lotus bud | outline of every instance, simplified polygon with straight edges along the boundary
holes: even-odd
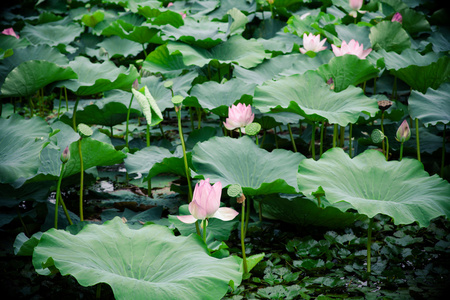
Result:
[[[68,145],[63,151],[63,153],[62,153],[60,158],[63,164],[67,163],[67,162],[70,158],[70,153]]]
[[[396,140],[402,143],[406,142],[410,139],[411,135],[411,133],[407,120],[404,120],[398,129],[396,133]]]
[[[8,29],[4,29],[1,33],[5,35],[9,35],[14,37],[18,39],[19,39],[19,37],[15,32],[13,28],[6,28]]]
[[[373,131],[371,135],[371,138],[373,142],[378,144],[378,143],[382,142],[385,137],[385,136],[381,130],[377,129],[373,130]]]
[[[402,15],[398,12],[396,12],[391,20],[393,22],[397,22],[402,23]]]
[[[138,90],[139,88],[139,86],[138,79],[137,79],[133,82],[132,87],[133,89]]]

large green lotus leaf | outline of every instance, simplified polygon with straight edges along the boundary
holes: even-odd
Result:
[[[406,49],[400,54],[393,52],[387,52],[384,50],[380,50],[374,53],[375,56],[384,60],[385,66],[388,70],[392,70],[396,71],[402,69],[404,69],[411,66],[424,67],[436,62],[437,62],[441,55],[433,52],[429,52],[423,55],[412,49]]]
[[[349,41],[353,39],[359,42],[359,44],[363,44],[364,49],[371,48],[371,42],[369,38],[370,27],[366,26],[362,26],[355,24],[349,24],[347,25],[341,24],[334,27],[337,33],[338,38],[342,41],[351,42]]]
[[[236,216],[234,220],[227,221],[223,221],[216,218],[212,218],[208,219],[207,232],[207,241],[206,239],[207,245],[215,240],[222,241],[228,240],[232,231],[237,228],[239,221],[240,216]],[[171,223],[178,229],[183,236],[187,236],[191,234],[196,234],[196,227],[194,223],[188,224],[181,222],[177,217],[173,215],[169,215],[168,218]],[[180,206],[178,215],[190,215],[189,209],[187,204]]]
[[[296,74],[302,74],[310,70],[315,70],[322,65],[328,63],[331,59],[335,57],[335,56],[331,50],[325,50],[317,53],[315,57],[312,58],[307,55],[292,56],[292,58],[296,58],[295,60],[293,59],[293,64],[291,68],[282,71],[279,75],[282,76],[288,76]]]
[[[28,39],[31,43],[36,44],[46,44],[52,46],[56,46],[60,44],[66,45],[72,43],[83,31],[83,27],[76,23],[70,23],[65,25],[55,24],[51,24],[54,22],[32,26],[34,25],[26,24],[25,27],[20,31],[21,36]]]
[[[36,117],[26,120],[19,115],[15,114],[7,119],[0,118],[0,182],[12,184],[20,179],[28,178],[36,174],[40,164],[39,155],[42,149],[48,141],[51,130],[50,126],[40,117]]]
[[[256,1],[251,1],[231,0],[221,0],[223,1],[219,1],[220,6],[215,10],[212,12],[208,14],[208,17],[221,20],[222,19],[226,16],[231,9],[235,8],[247,14],[252,13],[256,11]]]
[[[77,109],[76,118],[77,124],[82,123],[89,125],[97,124],[107,126],[112,126],[123,123],[127,119],[128,108],[132,95],[131,93],[120,90],[113,90],[105,92],[105,97],[101,99],[84,100],[80,100]],[[141,110],[137,101],[133,100],[130,112],[130,118],[134,118],[141,115]],[[65,112],[60,118],[60,120],[67,124],[72,125],[73,123],[73,112],[71,109],[69,112]]]
[[[328,80],[332,77],[334,84],[334,91],[337,92],[343,91],[351,85],[355,86],[368,80],[378,76],[379,70],[372,65],[369,61],[360,59],[355,55],[346,55],[332,58],[329,63],[321,66],[317,70],[318,74],[320,74],[324,80]]]
[[[436,175],[430,176],[424,169],[422,164],[414,159],[405,158],[401,161],[386,161],[382,153],[376,150],[367,150],[352,159],[340,148],[332,148],[322,155],[321,160],[315,161],[311,159],[302,161],[299,166],[298,181],[299,190],[306,196],[312,198],[311,194],[321,186],[325,192],[325,196],[330,203],[335,203],[343,201],[351,204],[358,212],[371,218],[378,214],[383,214],[392,217],[395,224],[409,224],[415,222],[424,227],[428,226],[431,220],[440,216],[450,217],[450,184]]]
[[[431,30],[429,22],[427,20],[427,16],[423,14],[423,13],[407,7],[397,10],[402,16],[402,25],[406,30],[410,34],[414,34],[422,32],[430,32]]]
[[[336,34],[335,26],[341,24],[341,19],[333,14],[336,14],[340,13],[340,10],[335,13],[334,11],[332,15],[328,10],[328,13],[320,12],[316,15],[312,14],[304,16],[296,15],[291,16],[287,22],[287,30],[292,33],[302,37],[304,33],[320,34],[322,38],[326,38],[334,43],[338,42],[339,40]],[[360,36],[355,36],[356,38]]]
[[[227,37],[226,32],[228,27],[228,23],[210,21],[206,18],[199,21],[192,18],[186,18],[184,21],[184,25],[178,28],[171,25],[163,26],[162,33],[168,38],[173,38],[176,40],[199,47],[208,49],[217,45],[226,40]]]
[[[428,38],[427,37],[427,41],[431,43],[433,51],[437,53],[439,52],[443,52],[450,51],[450,41],[448,40],[448,36],[444,36],[442,33],[438,32],[432,32]]]
[[[62,67],[51,62],[40,60],[34,60],[32,61],[25,61],[18,66],[9,73],[1,87],[1,93],[3,96],[22,97],[30,96],[40,89],[55,81],[68,80],[74,80],[77,78],[77,74],[69,67]]]
[[[166,44],[165,44],[158,47],[148,55],[143,63],[143,69],[156,74],[161,73],[168,77],[175,77],[180,74],[183,70],[191,68],[184,64],[183,60],[183,56],[179,53],[170,54]]]
[[[78,75],[78,80],[73,79],[64,81],[57,84],[60,87],[64,86],[80,96],[85,95],[90,95],[114,89],[119,89],[130,90],[133,82],[139,77],[138,70],[132,65],[127,69],[121,65],[118,69],[112,61],[106,61],[103,63],[91,63],[87,57],[78,56],[75,60],[70,62],[69,65]]]
[[[113,3],[121,6],[128,9],[133,12],[136,13],[140,7],[144,7],[147,6],[151,8],[160,8],[161,6],[161,1],[155,0],[102,0],[103,3]]]
[[[383,49],[388,52],[394,52],[401,53],[402,51],[411,47],[411,39],[407,32],[402,28],[402,24],[398,22],[384,21],[372,27],[371,27],[369,36],[372,46],[373,50],[378,50]]]
[[[198,102],[193,104],[194,100],[188,101],[189,97],[184,104],[188,106],[199,106],[205,109],[207,109],[222,117],[226,117],[228,114],[228,107],[235,103],[237,101],[243,99],[244,95],[253,96],[256,84],[248,84],[238,79],[232,79],[222,84],[211,81],[196,85],[191,89],[190,95],[196,98]],[[214,94],[210,92],[214,90]]]
[[[412,91],[408,101],[408,108],[412,118],[418,118],[425,126],[434,125],[438,123],[448,124],[450,121],[450,83],[443,83],[438,90],[430,89],[427,90],[426,95],[416,91]]]
[[[144,178],[151,178],[161,173],[171,173],[183,176],[184,178],[186,175],[182,152],[178,151],[171,153],[168,149],[155,146],[152,146],[141,149],[133,154],[128,154],[127,158],[124,161],[128,173],[133,174],[141,173]]]
[[[2,34],[1,36],[0,34],[0,43],[1,47],[3,50],[10,49],[16,49],[25,47],[30,45],[30,42],[26,39],[18,39],[12,36]]]
[[[98,23],[104,20],[105,16],[104,11],[99,10],[92,13],[84,14],[81,19],[82,23],[83,23],[87,26],[91,27],[95,27]]]
[[[250,83],[254,83],[259,85],[268,80],[272,79],[284,71],[291,68],[296,61],[303,58],[304,56],[297,54],[292,54],[288,55],[280,55],[265,61],[260,64],[254,68],[250,69],[246,69],[240,66],[235,66],[233,71],[233,75],[237,78],[245,82]]]
[[[327,120],[332,124],[337,124],[344,126],[357,121],[362,111],[373,116],[378,110],[378,106],[376,101],[365,96],[360,88],[356,88],[351,86],[345,90],[338,93],[332,91],[325,81],[315,71],[309,71],[301,75],[293,75],[288,77],[284,77],[276,81],[269,81],[262,85],[256,88],[253,100],[253,105],[263,113],[269,112],[286,111],[296,113],[312,121],[322,121]]]
[[[127,39],[141,44],[149,43],[154,36],[158,34],[158,29],[154,28],[151,28],[144,23],[146,19],[141,16],[134,14],[131,13],[122,15],[119,19],[115,20],[106,27],[100,22],[95,29],[99,32],[101,29],[101,34],[105,36],[109,36],[114,35],[118,36],[123,39]]]
[[[192,152],[192,163],[197,174],[204,178],[209,178],[213,182],[221,182],[223,187],[233,184],[240,184],[246,195],[258,195],[282,192],[283,193],[297,193],[295,176],[298,165],[305,157],[299,153],[295,153],[281,149],[277,149],[270,152],[260,148],[248,137],[245,136],[238,139],[233,139],[229,137],[215,137],[205,142],[199,143],[195,146]]]
[[[152,8],[148,6],[138,7],[138,13],[146,18],[147,18],[147,22],[157,26],[165,25],[169,24],[177,28],[183,25],[184,23],[182,16],[178,13],[169,10],[165,11],[161,11],[160,9],[156,8]]]
[[[184,64],[188,65],[195,65],[201,67],[213,60],[217,60],[221,63],[236,63],[245,68],[251,68],[256,66],[262,62],[265,58],[270,58],[271,54],[265,53],[263,46],[254,39],[248,40],[244,39],[242,36],[236,35],[226,41],[210,49],[204,49],[177,42],[169,42],[167,46],[170,54],[182,53]]]
[[[123,57],[131,56],[135,56],[139,54],[142,50],[142,45],[138,43],[126,39],[122,39],[117,36],[112,36],[108,38],[105,38],[102,42],[98,44],[98,47],[101,47],[106,50],[107,53],[110,59],[117,56],[125,56]]]
[[[0,61],[0,85],[2,84],[7,76],[11,71],[22,63],[26,61],[35,60],[43,60],[54,63],[60,66],[64,66],[68,64],[69,60],[62,54],[57,50],[47,45],[37,45],[18,49],[14,49],[14,54]]]
[[[344,211],[352,206],[342,202],[331,205],[323,196],[321,199],[321,203],[322,207],[319,207],[317,200],[313,200],[299,195],[269,195],[262,198],[255,198],[262,207],[263,216],[268,218],[277,219],[289,223],[296,224],[302,226],[310,226],[308,225],[328,227],[331,228],[351,226],[355,221],[362,218],[362,215]],[[342,207],[342,210],[336,207]]]
[[[132,230],[125,225],[120,218],[116,217],[111,221],[106,222],[102,225],[90,224],[86,225],[76,236],[65,231],[52,229],[42,235],[40,241],[33,254],[33,265],[40,274],[46,266],[54,266],[63,275],[72,275],[83,286],[91,286],[103,282],[111,286],[116,299],[148,299],[150,294],[153,299],[219,299],[224,296],[228,289],[228,284],[231,280],[236,286],[240,284],[242,275],[239,271],[239,265],[234,257],[219,259],[209,256],[207,248],[199,236],[195,235],[175,237],[170,229],[164,226],[156,225],[149,225],[137,230]]]
[[[278,31],[276,35],[268,39],[258,38],[257,41],[263,45],[266,50],[274,52],[290,53],[295,51],[299,49],[294,49],[294,45],[302,45],[302,39],[296,35],[282,31]],[[284,27],[285,23],[280,21]],[[276,20],[274,19],[268,19],[271,20]]]

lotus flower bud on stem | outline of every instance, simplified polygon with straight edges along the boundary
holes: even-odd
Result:
[[[70,158],[70,153],[68,145],[63,151],[63,153],[62,153],[60,158],[63,164],[67,163],[67,162]]]
[[[407,120],[404,120],[401,124],[396,133],[396,140],[402,143],[406,142],[410,139],[411,135],[410,127],[409,126]]]
[[[393,22],[397,22],[402,23],[402,15],[398,12],[396,12],[392,18],[391,21]]]

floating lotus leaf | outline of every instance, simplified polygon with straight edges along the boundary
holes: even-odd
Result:
[[[409,224],[415,222],[424,227],[428,226],[431,220],[440,216],[450,217],[450,184],[436,175],[431,176],[423,169],[423,165],[418,160],[405,158],[401,161],[386,161],[382,153],[376,150],[367,150],[352,159],[340,148],[332,148],[322,155],[321,160],[315,161],[311,159],[304,160],[300,163],[298,171],[298,185],[301,192],[309,198],[314,198],[311,194],[321,186],[325,192],[327,200],[331,203],[346,202],[359,212],[371,218],[378,214],[383,214],[391,217],[395,224]]]
[[[175,42],[169,42],[167,46],[170,54],[174,54],[181,53],[183,56],[183,61],[185,65],[195,65],[201,67],[213,60],[217,61],[220,63],[236,63],[245,68],[251,68],[256,66],[262,62],[265,58],[270,58],[271,54],[265,53],[263,46],[254,39],[248,40],[244,39],[242,36],[236,35],[224,42],[210,49],[205,49],[188,45],[183,43]]]
[[[194,85],[190,93],[191,96],[195,97],[197,101],[193,100],[187,101],[191,98],[187,98],[184,104],[188,106],[197,106],[209,110],[222,117],[226,117],[228,114],[228,107],[235,103],[237,101],[247,99],[247,103],[251,101],[251,97],[254,94],[255,84],[248,84],[238,79],[232,79],[222,84],[211,81],[200,84]],[[214,94],[210,92],[214,90]]]
[[[296,185],[295,176],[299,162],[305,158],[303,155],[284,150],[278,149],[269,152],[256,146],[249,137],[245,136],[238,139],[233,139],[229,137],[215,137],[205,142],[199,143],[193,149],[192,163],[196,172],[199,176],[197,177],[210,178],[211,182],[221,182],[223,187],[233,184],[237,184],[241,185],[245,195],[255,195],[276,193],[280,192],[287,193],[296,193]]]
[[[164,226],[156,225],[149,225],[137,230],[132,230],[125,225],[120,218],[116,217],[112,221],[106,222],[102,225],[88,224],[75,236],[66,231],[52,229],[42,235],[40,241],[33,254],[33,263],[38,273],[45,274],[46,267],[55,267],[63,275],[71,275],[83,286],[91,286],[103,282],[111,286],[116,299],[148,299],[149,295],[156,299],[219,299],[224,296],[228,289],[228,284],[231,280],[236,286],[240,284],[242,275],[239,271],[239,264],[235,258],[231,257],[220,259],[211,257],[205,245],[197,235],[175,237],[170,229]]]
[[[346,55],[332,58],[329,63],[321,66],[317,69],[318,74],[320,74],[324,80],[328,80],[332,77],[334,84],[334,91],[337,92],[343,91],[351,85],[355,86],[368,80],[377,77],[379,73],[379,70],[373,66],[370,62],[364,59],[360,59],[355,55]]]
[[[402,28],[402,24],[398,22],[384,21],[372,27],[371,27],[369,36],[372,46],[373,50],[378,50],[383,49],[388,52],[395,51],[393,52],[401,53],[402,51],[411,47],[411,39],[407,32]]]
[[[262,206],[262,211],[264,217],[277,219],[289,223],[296,224],[302,226],[310,226],[308,225],[327,227],[331,228],[351,226],[355,221],[362,218],[364,216],[349,212],[345,212],[345,210],[351,208],[351,205],[342,202],[332,205],[323,197],[321,197],[321,203],[322,207],[319,207],[316,199],[312,200],[302,196],[296,195],[282,195],[277,196],[271,195],[256,199]],[[341,210],[336,207],[341,207]]]
[[[427,17],[421,12],[411,8],[407,7],[402,8],[397,10],[402,16],[402,25],[408,33],[412,35],[417,33],[424,32],[430,32],[431,30],[429,22],[427,21]]]
[[[52,46],[56,46],[60,44],[65,45],[69,44],[75,40],[83,31],[83,27],[76,23],[71,23],[63,25],[59,24],[51,24],[54,22],[32,26],[34,25],[26,24],[25,27],[20,31],[21,36],[28,39],[31,43],[36,44],[46,44]]]
[[[61,67],[51,62],[38,60],[24,62],[10,72],[6,78],[5,81],[1,87],[1,93],[3,96],[22,97],[30,96],[40,89],[53,82],[57,81],[77,78],[77,74],[69,67]]]
[[[408,100],[408,106],[410,114],[413,119],[418,118],[425,126],[434,125],[438,123],[448,124],[450,121],[450,83],[444,83],[436,90],[429,88],[425,94],[415,91],[412,92]]]
[[[263,85],[256,88],[253,100],[253,105],[263,113],[272,111],[273,112],[284,111],[296,113],[312,121],[321,121],[328,120],[329,123],[345,126],[350,123],[356,123],[362,111],[373,116],[378,110],[378,106],[376,101],[365,96],[360,88],[356,88],[351,86],[341,92],[337,93],[330,89],[330,87],[315,71],[309,71],[301,75],[293,75],[288,77],[284,77],[276,81],[268,81]]]
[[[2,34],[1,36],[0,34],[0,43],[1,47],[3,50],[10,49],[16,49],[25,47],[30,45],[30,42],[26,39],[18,39],[12,36]]]
[[[40,117],[36,117],[26,120],[17,114],[13,114],[10,118],[6,119],[0,118],[0,182],[12,184],[20,179],[22,180],[35,175],[38,170],[40,164],[39,155],[43,147],[48,141],[51,130],[50,126]],[[17,188],[24,182],[14,184]]]
[[[90,95],[114,89],[119,89],[130,90],[133,82],[139,75],[135,67],[132,65],[127,69],[121,65],[118,69],[112,61],[106,61],[103,63],[91,63],[87,57],[78,56],[75,60],[70,62],[69,66],[79,75],[77,80],[74,79],[68,80],[58,83],[60,87],[64,86],[80,96],[83,95]]]
[[[81,19],[81,20],[85,25],[90,27],[94,27],[100,22],[104,20],[105,15],[103,11],[98,10],[90,14],[85,14]]]

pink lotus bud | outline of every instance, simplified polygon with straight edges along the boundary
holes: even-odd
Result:
[[[349,4],[352,9],[352,10],[356,11],[360,10],[361,6],[362,8],[363,0],[349,0]]]
[[[391,21],[393,22],[397,22],[402,23],[402,15],[398,12],[396,12],[392,18]]]
[[[242,132],[245,132],[245,126],[253,122],[254,118],[254,114],[252,112],[251,105],[246,106],[245,104],[239,103],[236,105],[232,105],[229,109],[228,113],[228,117],[224,123],[223,123],[227,130],[233,130],[237,128],[240,128]]]
[[[314,35],[311,33],[307,36],[304,32],[303,37],[303,48],[299,49],[302,54],[304,54],[309,51],[317,52],[327,49],[325,48],[327,47],[323,46],[326,40],[326,38],[321,41],[320,38],[320,34],[318,35]]]
[[[173,2],[169,2],[167,6],[167,8],[168,8],[174,5]]]
[[[132,87],[133,89],[138,90],[139,86],[138,79],[137,79],[133,82]]]
[[[13,36],[17,38],[18,40],[19,38],[19,37],[15,32],[13,28],[6,28],[8,29],[4,29],[2,32],[2,34],[7,35]]]
[[[342,43],[340,48],[336,47],[335,45],[331,45],[332,47],[333,53],[337,56],[342,56],[346,54],[350,54],[358,56],[361,59],[365,59],[367,56],[372,50],[371,48],[364,50],[363,45],[353,39],[347,44],[344,40]]]
[[[398,129],[396,133],[396,140],[402,143],[406,142],[410,139],[411,135],[410,129],[407,121],[408,120],[404,120]]]
[[[63,164],[67,163],[67,162],[70,158],[70,153],[68,145],[63,151],[63,153],[62,153],[60,158]]]
[[[183,222],[188,224],[196,222],[198,220],[204,220],[210,218],[217,218],[226,221],[234,219],[238,214],[238,212],[231,208],[224,207],[220,208],[220,203],[222,188],[222,184],[218,182],[211,186],[208,178],[196,184],[192,201],[189,205],[189,210],[192,215],[177,216],[178,219]]]
[[[185,19],[186,17],[186,13],[184,13],[180,12],[180,14],[182,17],[182,19]]]

